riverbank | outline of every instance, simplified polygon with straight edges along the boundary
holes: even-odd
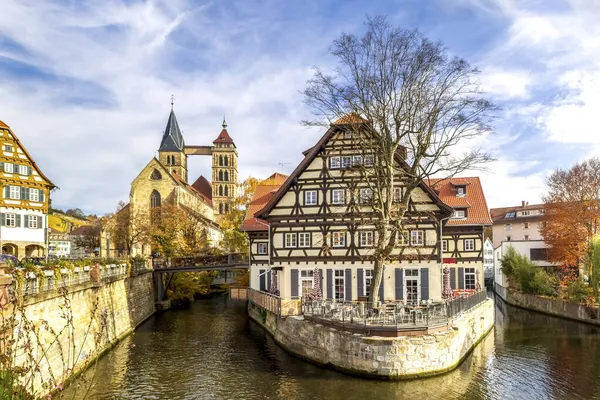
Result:
[[[455,319],[450,330],[429,335],[391,338],[386,337],[366,336],[326,326],[306,320],[303,316],[292,316],[280,318],[272,312],[250,302],[248,304],[248,316],[271,334],[278,345],[298,357],[316,364],[338,370],[353,375],[371,378],[402,380],[442,374],[450,371],[457,367],[472,350],[494,327],[494,309],[493,300],[489,299]]]
[[[522,293],[512,289],[495,284],[494,291],[500,299],[513,306],[558,317],[593,325],[600,326],[600,308],[587,306],[584,304],[576,303],[559,299],[544,297]]]

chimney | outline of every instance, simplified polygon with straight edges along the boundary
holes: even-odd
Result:
[[[522,207],[524,207],[528,205],[528,202],[526,201],[522,201]]]

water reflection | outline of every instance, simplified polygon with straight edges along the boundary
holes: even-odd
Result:
[[[321,368],[292,357],[276,345],[270,336],[246,317],[244,305],[219,298],[195,303],[189,310],[172,311],[156,315],[99,361],[95,373],[95,385],[89,397],[94,399],[393,399],[600,399],[600,361],[598,329],[510,307],[498,300],[495,330],[485,338],[459,368],[446,375],[420,380],[393,382],[359,379]]]

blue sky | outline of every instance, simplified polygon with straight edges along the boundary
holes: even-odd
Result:
[[[45,173],[60,187],[52,196],[55,208],[79,207],[88,212],[103,214],[114,210],[119,200],[128,200],[130,182],[156,152],[168,117],[171,93],[175,95],[175,110],[187,144],[203,145],[211,143],[219,132],[223,114],[227,114],[228,131],[240,149],[239,177],[266,177],[274,171],[290,172],[301,159],[301,152],[315,143],[323,131],[301,126],[300,121],[310,116],[300,94],[314,66],[332,68],[336,61],[327,53],[332,40],[342,32],[361,33],[366,15],[386,14],[396,26],[421,29],[430,38],[443,41],[450,51],[465,58],[482,71],[480,82],[489,97],[502,107],[495,124],[496,133],[475,143],[498,158],[481,177],[490,208],[541,199],[545,178],[554,168],[563,168],[588,157],[600,156],[600,137],[594,119],[600,107],[600,55],[600,2],[584,0],[559,1],[543,0],[253,1],[135,1],[102,0],[85,2],[2,0],[0,7],[0,118],[18,135]],[[210,159],[190,157],[190,179],[202,174],[210,176]]]

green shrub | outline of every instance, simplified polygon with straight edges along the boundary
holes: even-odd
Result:
[[[501,260],[501,268],[504,274],[510,278],[512,278],[517,285],[517,289],[524,293],[532,294],[536,294],[548,296],[557,296],[559,281],[557,277],[545,271],[538,266],[531,262],[529,258],[516,252],[512,246],[509,246],[506,253]]]
[[[591,295],[591,289],[587,283],[586,283],[582,277],[580,277],[570,282],[567,286],[567,295],[568,299],[577,302],[582,303],[586,302],[587,298]]]
[[[534,275],[530,286],[534,293],[545,296],[557,297],[558,291],[559,279],[555,276],[545,271],[540,268],[538,268]]]

